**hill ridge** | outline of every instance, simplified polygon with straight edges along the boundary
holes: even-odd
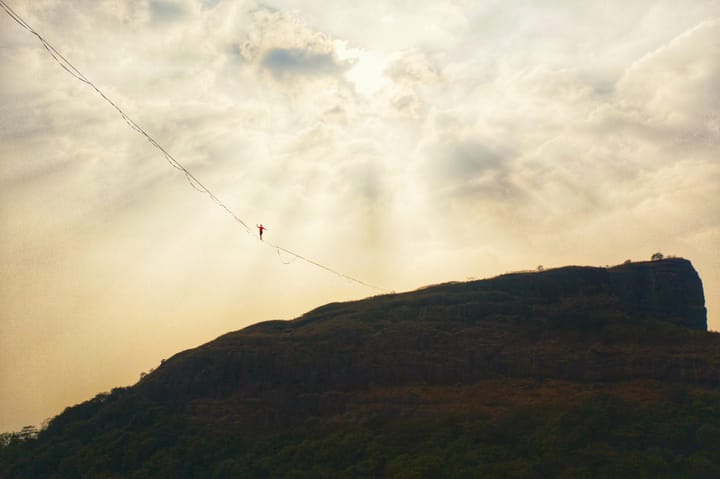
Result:
[[[114,389],[60,413],[34,441],[15,441],[0,450],[0,477],[405,477],[399,471],[418,466],[411,461],[401,468],[391,465],[408,455],[432,456],[435,467],[408,477],[512,477],[510,461],[524,461],[532,468],[516,477],[559,477],[563,474],[587,477],[656,476],[666,470],[683,477],[715,477],[720,465],[713,448],[686,436],[689,429],[712,445],[720,432],[704,428],[704,418],[720,418],[720,335],[707,331],[702,281],[688,260],[675,258],[604,268],[573,266],[530,273],[511,273],[483,280],[445,283],[408,292],[324,305],[291,320],[268,321],[230,332],[200,346],[177,353],[131,387]],[[587,437],[635,452],[632,458],[593,459],[623,466],[608,475],[578,474],[564,458],[585,457],[592,452],[577,449]],[[699,453],[711,474],[688,474]],[[667,446],[668,426],[672,436],[685,434],[682,444]],[[397,449],[398,441],[413,445],[411,450]],[[422,437],[444,438],[432,443],[422,442]]]
[[[224,335],[272,325],[279,325],[286,322],[291,322],[298,325],[325,317],[331,317],[360,305],[378,301],[387,300],[387,304],[412,295],[446,293],[456,288],[464,288],[487,284],[491,285],[506,281],[529,281],[550,276],[554,281],[558,274],[583,272],[600,273],[604,272],[626,274],[641,271],[646,274],[652,273],[645,278],[646,282],[656,282],[652,272],[670,273],[683,276],[679,279],[669,278],[672,284],[664,284],[664,289],[677,292],[673,286],[684,283],[687,287],[683,291],[682,300],[687,300],[689,317],[683,320],[682,324],[693,329],[707,329],[706,311],[704,303],[704,294],[700,278],[689,260],[682,258],[668,258],[660,260],[634,262],[604,267],[572,265],[546,269],[539,271],[523,271],[509,272],[488,278],[465,281],[453,281],[423,286],[410,291],[375,295],[363,299],[328,303],[312,309],[296,318],[288,320],[276,319],[253,324],[240,330],[226,333]],[[624,288],[625,284],[618,282],[615,286],[617,291],[624,290],[624,296],[630,296],[636,290]],[[652,310],[637,308],[646,314],[655,313],[665,317],[659,309],[659,304]],[[674,313],[678,311],[679,304],[673,308]],[[662,306],[668,306],[666,301]],[[648,284],[641,284],[641,288]]]

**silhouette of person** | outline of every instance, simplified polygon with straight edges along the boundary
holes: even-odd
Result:
[[[256,224],[256,226],[259,230],[259,236],[262,241],[263,231],[268,229],[261,224],[259,225]]]

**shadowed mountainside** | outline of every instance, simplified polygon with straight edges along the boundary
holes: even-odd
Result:
[[[706,452],[707,441],[720,439],[720,338],[707,332],[702,282],[688,260],[669,259],[604,268],[568,267],[540,272],[509,274],[486,280],[438,285],[411,292],[325,305],[294,320],[262,322],[172,357],[133,387],[115,389],[59,414],[36,440],[16,441],[0,453],[0,470],[8,477],[188,477],[557,477],[566,474],[597,478],[631,473],[636,477],[663,477],[657,473],[670,470],[668,477],[714,477],[720,470],[720,454]],[[584,460],[574,448],[599,443]],[[602,454],[610,469],[587,466]],[[628,450],[653,460],[623,456]]]
[[[704,331],[707,327],[701,280],[687,260],[671,260],[631,264],[610,268],[570,267],[534,273],[510,274],[487,280],[433,286],[410,293],[381,296],[354,302],[329,304],[314,310],[293,321],[270,321],[225,335],[201,347],[175,355],[138,385],[139,390],[153,399],[181,402],[200,397],[219,398],[241,390],[245,395],[277,390],[294,392],[341,391],[415,383],[446,384],[509,376],[543,378],[618,380],[648,374],[658,380],[691,373],[699,381],[716,381],[716,374],[701,363],[689,363],[685,344],[666,344],[666,354],[657,357],[652,348],[634,348],[630,357],[613,343],[612,325],[635,330],[638,336],[656,336],[658,332],[680,326]],[[557,332],[587,332],[598,329],[598,335],[558,342]],[[578,349],[582,341],[594,342],[605,339],[605,344]]]

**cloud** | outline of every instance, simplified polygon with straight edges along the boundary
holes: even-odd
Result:
[[[262,8],[252,11],[251,19],[252,23],[250,28],[246,33],[246,38],[239,46],[238,51],[246,62],[257,62],[272,70],[279,72],[287,71],[304,73],[313,71],[318,69],[323,71],[338,62],[335,53],[335,45],[329,36],[313,29],[304,23],[302,19],[289,13]]]
[[[319,75],[335,74],[343,68],[337,61],[332,53],[317,53],[301,49],[295,48],[286,49],[282,48],[273,48],[264,53],[261,64],[275,76],[279,78],[284,78],[297,75],[306,75],[310,76]]]
[[[390,104],[399,112],[413,118],[419,118],[425,114],[426,103],[423,98],[425,91],[431,86],[440,82],[440,73],[437,68],[422,50],[413,49],[397,54],[392,62],[385,71],[385,75],[393,81]]]
[[[512,53],[480,72],[475,59],[443,66],[438,84],[418,91],[428,106],[415,175],[420,184],[426,185],[426,194],[435,200],[427,207],[447,225],[459,225],[451,239],[458,244],[471,244],[481,230],[485,241],[507,250],[521,251],[517,238],[527,238],[540,253],[562,256],[564,251],[578,251],[595,242],[589,231],[614,237],[610,243],[595,246],[608,255],[612,248],[633,251],[640,246],[660,248],[663,242],[701,258],[707,257],[699,245],[720,234],[720,207],[708,205],[698,198],[720,196],[715,159],[718,147],[717,70],[720,61],[710,54],[718,36],[715,19],[692,25],[637,58],[631,57],[611,75],[602,72],[603,82],[615,77],[610,87],[598,91],[596,76],[579,62],[574,69],[562,65],[515,63]],[[702,220],[683,219],[679,210]],[[680,181],[682,170],[693,180]],[[686,184],[695,184],[696,196]],[[662,218],[678,227],[674,231]]]
[[[716,125],[720,103],[720,60],[706,53],[718,47],[720,35],[720,18],[703,22],[675,38],[667,44],[635,61],[618,82],[617,93],[621,100],[620,107],[627,112],[641,118],[648,125],[659,128],[669,128],[679,132],[717,138],[719,134]]]
[[[411,50],[400,53],[386,70],[386,74],[396,82],[410,85],[425,84],[431,84],[439,81],[439,74],[436,67],[422,50]]]
[[[487,195],[494,196],[504,192],[508,195],[508,173],[512,152],[497,146],[492,146],[488,142],[476,137],[468,138],[441,138],[427,150],[428,157],[426,165],[426,180],[431,186],[438,187],[447,195],[459,194],[464,197],[475,196],[476,199]]]
[[[175,0],[149,0],[149,7],[152,20],[159,23],[174,22],[182,20],[188,13],[188,8],[186,2]]]

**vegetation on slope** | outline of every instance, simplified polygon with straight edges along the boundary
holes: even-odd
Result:
[[[698,276],[686,260],[671,260],[609,268],[569,268],[433,287],[409,293],[321,307],[296,320],[260,323],[172,357],[132,388],[119,388],[66,410],[37,435],[5,435],[0,450],[0,477],[246,477],[250,478],[353,477],[384,478],[457,477],[720,477],[720,459],[716,445],[720,435],[720,337],[704,330],[704,299]]]

